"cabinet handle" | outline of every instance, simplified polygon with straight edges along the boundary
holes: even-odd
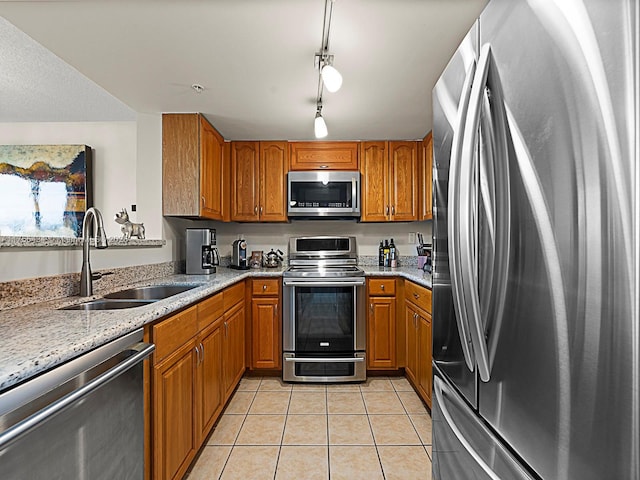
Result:
[[[257,204],[254,208],[254,213],[257,214],[258,212],[258,208]]]
[[[264,292],[265,290],[266,292],[267,287],[266,283],[265,285],[264,283],[262,288]]]
[[[386,208],[386,215],[389,215],[389,205],[387,205]]]
[[[263,212],[263,208],[261,205],[260,210],[260,211],[261,216]]]
[[[392,206],[392,215],[395,215],[395,206]]]
[[[202,204],[203,207],[207,206],[206,205],[206,198],[203,196],[201,196]]]
[[[370,303],[370,311],[373,316],[374,310],[374,308],[373,303]]]
[[[196,366],[200,364],[200,355],[199,346],[197,345],[195,346],[196,356]]]
[[[420,295],[414,292],[413,294],[414,298],[418,299],[419,297],[420,299]]]
[[[384,292],[385,286],[383,283],[382,285],[380,285],[381,290],[383,290]]]
[[[323,169],[327,169],[328,167],[328,165],[320,165],[319,168]]]
[[[201,343],[200,342],[201,356],[201,363],[204,363],[204,353],[205,353],[204,349],[204,345]]]
[[[275,307],[275,317],[277,320],[278,314],[278,305],[276,302]]]
[[[228,336],[228,324],[225,320],[224,324],[225,328],[225,337]]]

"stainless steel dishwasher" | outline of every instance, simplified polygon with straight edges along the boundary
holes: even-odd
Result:
[[[143,335],[140,329],[81,356],[0,394],[0,477],[11,480],[64,479],[142,479],[144,475],[143,361],[154,350],[154,346],[142,342]]]

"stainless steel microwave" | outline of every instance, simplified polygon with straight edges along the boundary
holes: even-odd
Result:
[[[312,217],[327,218],[360,217],[360,173],[356,171],[296,171],[288,173],[288,217]]]

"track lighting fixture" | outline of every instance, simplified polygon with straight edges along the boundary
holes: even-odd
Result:
[[[333,65],[334,56],[329,53],[329,37],[332,12],[334,0],[325,0],[325,6],[321,47],[320,52],[315,54],[315,67],[319,70],[317,97],[316,106],[317,106],[314,124],[314,130],[316,138],[323,138],[327,136],[328,132],[326,124],[322,114],[322,103],[323,87],[326,87],[329,92],[335,92],[339,90],[342,84],[342,76]]]

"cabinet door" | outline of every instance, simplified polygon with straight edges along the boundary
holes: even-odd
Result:
[[[201,163],[200,171],[201,209],[200,217],[203,217],[216,220],[223,220],[223,179],[222,170],[223,146],[224,140],[207,121],[201,116],[200,121],[201,130],[200,135]]]
[[[418,316],[419,328],[418,326],[419,338],[418,343],[419,347],[418,358],[418,386],[428,406],[431,408],[432,380],[432,339],[431,316],[427,314]]]
[[[395,297],[369,297],[368,346],[367,352],[368,362],[368,367],[372,369],[380,368],[387,369],[397,369],[396,352],[396,332]]]
[[[239,303],[227,312],[225,312],[224,319],[223,362],[223,373],[225,392],[225,399],[228,398],[244,373],[245,365],[245,349],[244,330],[245,314],[244,303]]]
[[[287,220],[286,199],[287,198],[286,181],[289,161],[288,148],[287,142],[260,142],[260,183],[259,187],[260,195],[259,216],[261,222],[283,222]]]
[[[154,386],[153,390],[154,406],[153,420],[154,444],[154,478],[165,479],[182,478],[195,454],[198,448],[194,426],[194,372],[196,360],[195,341],[187,344],[154,368]]]
[[[415,386],[418,376],[418,346],[417,323],[417,313],[414,307],[409,302],[405,302],[405,321],[406,343],[406,359],[405,372],[407,376]]]
[[[418,218],[418,192],[417,187],[418,181],[417,142],[389,142],[389,157],[391,173],[391,219],[394,221],[416,221]]]
[[[378,222],[389,220],[390,207],[389,200],[389,181],[388,154],[387,142],[363,142],[361,145],[361,170],[361,221]]]
[[[231,221],[259,221],[259,142],[232,142],[231,147],[231,182],[232,186],[231,205]]]
[[[335,170],[358,171],[358,142],[316,142],[290,142],[290,170]]]
[[[421,204],[420,213],[420,220],[432,220],[432,165],[433,151],[432,134],[430,131],[421,144],[422,148],[422,153],[420,161],[420,185],[421,189],[420,200]]]
[[[204,439],[213,426],[223,406],[223,389],[222,358],[223,326],[221,319],[201,333],[199,345],[199,362],[197,368],[197,386],[196,391],[198,396],[197,411],[198,439],[199,443]]]
[[[252,329],[252,367],[257,369],[264,368],[273,369],[280,368],[281,350],[281,328],[279,302],[278,297],[252,298],[252,315],[251,319]]]
[[[201,202],[199,188],[200,151],[199,144],[199,114],[162,114],[162,200],[164,216],[196,216],[200,214],[199,207]]]

